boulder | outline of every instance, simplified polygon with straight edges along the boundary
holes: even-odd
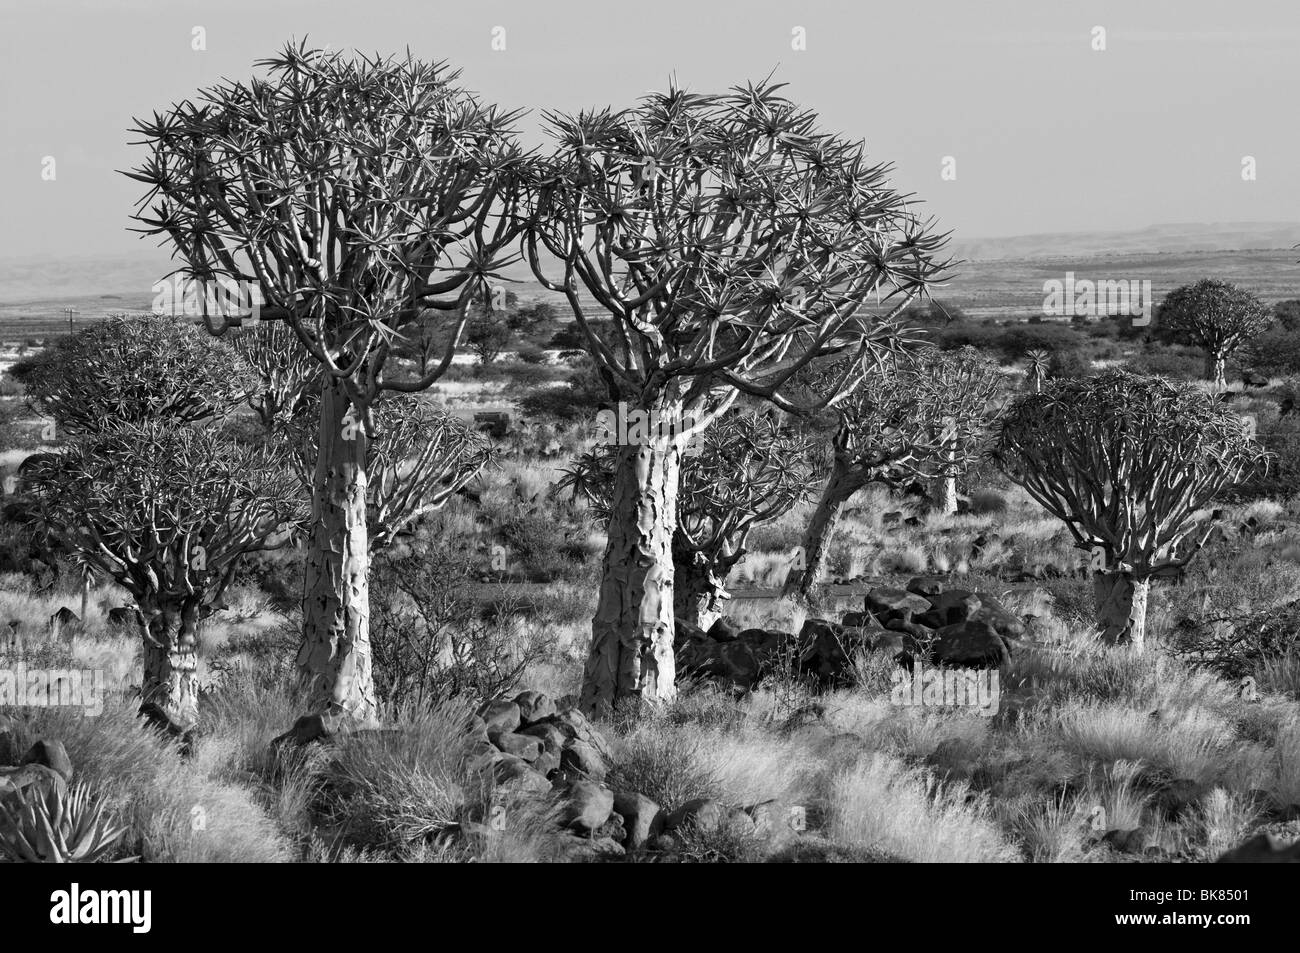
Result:
[[[568,738],[580,740],[592,746],[604,759],[611,758],[612,752],[605,738],[576,707],[566,707],[554,717],[553,722],[565,733]]]
[[[981,597],[967,590],[955,589],[929,596],[930,608],[914,620],[932,629],[969,620],[978,612],[982,604]]]
[[[994,597],[986,594],[979,594],[981,605],[977,611],[970,616],[972,620],[984,622],[991,626],[1003,639],[1018,640],[1025,638],[1029,634],[1026,625]]]
[[[536,795],[544,794],[551,789],[551,784],[545,775],[535,769],[522,759],[509,755],[503,754],[493,767],[493,775],[498,787],[516,793]]]
[[[870,612],[887,627],[890,621],[912,621],[913,616],[926,612],[930,607],[929,601],[924,597],[899,589],[884,587],[878,587],[867,593],[864,600],[866,610]]]
[[[614,794],[613,810],[623,821],[625,832],[624,847],[628,850],[639,850],[647,847],[651,839],[663,832],[666,820],[666,814],[658,804],[646,796],[633,792]]]
[[[665,823],[665,830],[669,832],[690,829],[700,832],[709,832],[717,829],[722,823],[727,814],[725,806],[716,799],[702,797],[690,800],[669,815]]]
[[[538,738],[515,733],[506,732],[497,734],[492,737],[492,743],[504,753],[517,757],[529,763],[535,762],[540,756],[545,748],[542,740]]]
[[[717,642],[727,642],[736,640],[739,636],[741,631],[738,627],[725,618],[720,616],[708,630],[707,636]]]
[[[905,587],[906,591],[928,599],[944,591],[947,584],[947,577],[935,575],[929,576],[916,576],[909,580]]]
[[[1289,844],[1271,833],[1258,833],[1235,848],[1224,853],[1217,859],[1215,863],[1275,863],[1300,862],[1300,840]]]
[[[614,809],[614,796],[612,792],[591,780],[573,779],[562,784],[557,792],[560,799],[560,822],[567,828],[586,834],[593,834],[606,823]]]
[[[17,744],[17,726],[10,716],[0,713],[0,766],[8,766],[16,763],[18,759]]]
[[[840,623],[846,627],[870,628],[876,629],[881,627],[879,622],[871,612],[865,610],[860,612],[849,612],[844,614]]]
[[[852,664],[854,655],[868,650],[870,640],[864,629],[846,627],[821,619],[807,619],[801,629],[799,638],[802,649],[799,660],[800,674],[813,676],[823,686],[829,686],[847,680],[851,674]]]
[[[518,707],[520,714],[520,722],[522,726],[528,726],[552,717],[557,713],[557,707],[553,699],[543,693],[532,691],[524,691],[515,697],[514,704]]]
[[[299,717],[288,731],[272,739],[271,745],[274,749],[284,745],[300,747],[314,742],[327,743],[342,727],[342,720],[340,716],[315,713]]]
[[[119,627],[134,625],[143,623],[143,618],[138,609],[132,606],[112,607],[107,614],[107,621],[110,626]]]
[[[558,751],[562,749],[568,740],[568,735],[555,723],[548,721],[543,721],[521,728],[517,733],[524,736],[537,738],[541,741],[546,749]]]
[[[477,713],[484,721],[489,734],[514,732],[521,726],[521,710],[515,702],[502,699],[487,702]]]
[[[595,747],[582,740],[571,739],[560,754],[560,767],[565,770],[575,772],[599,783],[603,781],[607,772],[605,761]]]
[[[760,664],[749,642],[738,640],[727,642],[688,643],[677,652],[678,669],[684,674],[710,677],[734,684],[744,689],[752,688],[760,676]]]
[[[81,622],[80,618],[74,611],[64,605],[55,613],[50,618],[51,626],[57,628],[71,625]]]
[[[61,796],[67,794],[67,783],[63,776],[52,768],[41,764],[32,763],[13,768],[0,768],[0,797],[18,793],[46,795],[50,793],[56,793]]]
[[[73,766],[65,747],[61,741],[37,740],[20,761],[20,765],[37,764],[53,769],[66,781],[70,781],[73,774]]]
[[[1005,643],[992,627],[982,621],[967,621],[943,627],[937,630],[935,639],[931,646],[933,660],[938,664],[957,667],[988,668],[1000,666],[1009,660],[1010,654]]]

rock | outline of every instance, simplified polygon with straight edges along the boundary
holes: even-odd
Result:
[[[999,667],[1010,659],[1010,654],[1004,642],[994,629],[983,621],[968,621],[939,628],[931,647],[933,659],[937,664],[962,667],[983,668]]]
[[[605,738],[576,707],[567,707],[553,718],[553,723],[560,727],[567,737],[583,741],[595,748],[602,758],[610,759],[612,752]]]
[[[616,811],[612,811],[607,820],[592,834],[595,839],[609,838],[622,846],[627,838],[627,834],[623,819]]]
[[[742,808],[733,808],[727,813],[726,822],[730,829],[740,834],[754,834],[757,830],[756,822],[750,813]]]
[[[901,523],[903,516],[903,511],[899,510],[883,513],[881,522],[883,526],[895,526]]]
[[[143,617],[137,608],[133,606],[112,607],[107,614],[107,621],[110,626],[119,627],[143,624]]]
[[[492,737],[492,743],[504,753],[520,758],[525,761],[531,763],[537,760],[544,750],[544,742],[539,738],[508,732],[499,733]]]
[[[905,634],[888,630],[873,632],[870,644],[870,649],[875,652],[884,652],[896,658],[907,651],[908,638]],[[913,636],[910,643],[914,645],[916,640]]]
[[[762,835],[770,833],[775,829],[778,818],[778,802],[774,799],[771,799],[743,808],[744,812],[750,817],[755,833]]]
[[[671,832],[688,829],[698,832],[710,832],[717,829],[722,823],[727,813],[724,805],[715,799],[702,797],[690,800],[669,815],[665,824],[665,830]]]
[[[481,717],[474,715],[467,721],[466,731],[467,739],[475,742],[480,741],[485,742],[489,740],[489,735],[486,724]]]
[[[592,834],[608,820],[614,808],[614,794],[593,781],[575,779],[564,783],[558,791],[560,798],[560,819],[563,826],[583,833]]]
[[[62,741],[37,740],[28,751],[21,760],[20,765],[37,764],[53,769],[66,781],[70,781],[73,774],[73,766]]]
[[[799,674],[813,676],[824,688],[844,681],[851,676],[853,658],[856,653],[866,651],[869,640],[861,629],[851,629],[820,619],[807,619],[801,629],[799,638],[802,649],[799,660]]]
[[[1003,639],[1018,640],[1025,638],[1029,634],[1026,625],[994,597],[987,594],[980,594],[981,607],[971,616],[972,620],[984,622],[991,626]]]
[[[873,614],[868,611],[863,611],[859,612],[849,612],[844,614],[840,623],[846,627],[870,628],[874,629],[881,628],[880,624]]]
[[[52,627],[58,628],[75,624],[80,623],[80,617],[72,610],[64,605],[50,617],[50,622]]]
[[[680,650],[684,645],[709,641],[709,636],[705,631],[694,624],[684,619],[675,617],[674,638],[674,650]]]
[[[477,714],[484,720],[489,735],[499,732],[515,732],[521,725],[521,712],[519,707],[515,702],[501,699],[486,703]]]
[[[0,768],[0,797],[20,792],[35,793],[42,795],[54,793],[64,796],[67,792],[67,782],[60,773],[45,765],[32,763],[13,768]]]
[[[532,764],[533,769],[549,778],[556,772],[560,770],[561,764],[561,750],[546,747]]]
[[[944,591],[947,584],[947,577],[937,576],[917,576],[909,580],[905,587],[906,591],[928,599]]]
[[[724,617],[719,616],[709,629],[707,636],[717,642],[727,642],[736,640],[740,634],[741,630]]]
[[[524,691],[515,697],[514,702],[519,709],[521,725],[528,726],[552,717],[557,713],[557,707],[553,699],[543,693],[532,691]]]
[[[624,849],[612,838],[607,837],[590,839],[573,834],[567,834],[561,840],[562,849],[569,862],[598,862],[616,860],[626,855]]]
[[[466,753],[466,771],[476,774],[493,767],[505,757],[504,753],[489,741],[483,740],[472,742]]]
[[[1165,816],[1172,819],[1179,818],[1198,802],[1204,792],[1204,787],[1193,779],[1174,779],[1157,791],[1153,799],[1153,805]]]
[[[605,761],[593,746],[583,741],[574,739],[570,741],[562,751],[560,757],[560,768],[578,773],[599,783],[603,781],[607,772]]]
[[[518,734],[525,736],[538,738],[548,750],[552,749],[557,752],[562,749],[568,740],[568,735],[555,723],[548,721],[544,721],[519,729]]]
[[[884,587],[878,587],[867,593],[864,600],[866,610],[873,613],[887,628],[889,622],[895,620],[910,622],[913,616],[923,613],[931,607],[929,601],[925,598],[903,590]]]
[[[288,731],[274,738],[270,744],[274,749],[286,744],[300,747],[314,742],[327,743],[341,728],[343,720],[338,716],[315,713],[299,717]]]
[[[17,743],[17,725],[10,716],[0,713],[0,766],[14,765],[18,760]]]
[[[655,801],[638,793],[631,792],[614,794],[613,811],[622,818],[626,834],[623,844],[627,850],[639,850],[647,847],[650,841],[664,831],[666,819],[665,813]]]
[[[675,834],[670,832],[664,832],[652,838],[646,847],[651,850],[658,852],[669,853],[674,853],[680,850],[683,846],[681,838]]]
[[[914,620],[931,628],[936,628],[970,620],[982,605],[981,598],[973,592],[953,589],[929,597],[930,608]]]
[[[1217,859],[1215,863],[1265,863],[1300,862],[1300,841],[1288,844],[1272,833],[1259,833],[1247,840],[1237,847],[1224,853]]]
[[[493,767],[493,774],[498,787],[511,792],[534,795],[543,794],[551,790],[551,784],[544,774],[536,770],[522,759],[503,754]]]
[[[677,657],[679,671],[685,674],[715,678],[735,685],[743,689],[752,688],[760,679],[761,665],[750,643],[739,639],[731,642],[719,642],[689,643],[678,650]]]
[[[1107,844],[1120,853],[1141,854],[1145,852],[1149,844],[1149,839],[1146,831],[1141,828],[1127,830],[1109,830],[1102,838],[1102,842]]]

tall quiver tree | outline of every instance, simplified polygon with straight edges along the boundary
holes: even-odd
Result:
[[[943,244],[886,184],[887,167],[868,165],[862,145],[818,130],[817,117],[779,95],[780,86],[759,84],[708,97],[674,89],[648,96],[631,110],[546,116],[556,150],[535,183],[532,226],[525,234],[530,263],[543,286],[564,293],[615,405],[650,426],[631,425],[617,458],[609,535],[580,703],[588,710],[632,700],[655,703],[674,697],[672,540],[676,527],[678,473],[683,445],[745,392],[790,410],[789,383],[810,361],[834,351],[845,353],[844,376],[821,399],[828,402],[859,379],[894,336],[893,324],[876,320],[863,309],[868,300],[897,302],[896,314],[942,270],[935,257]],[[607,339],[596,333],[584,292],[613,327]],[[547,252],[559,260],[558,270],[542,259]]]
[[[1143,648],[1147,599],[1152,576],[1187,564],[1206,539],[1191,537],[1199,528],[1194,514],[1223,490],[1266,463],[1267,456],[1240,417],[1197,388],[1115,370],[1097,378],[1052,380],[1041,393],[1019,396],[1000,423],[993,458],[1050,513],[1065,522],[1077,545],[1088,551],[1093,576],[1098,630],[1104,641]]]
[[[809,461],[810,439],[783,426],[774,414],[731,411],[715,422],[699,441],[696,452],[687,453],[680,470],[677,497],[677,524],[672,543],[674,567],[674,617],[706,629],[719,617],[728,594],[724,585],[731,569],[745,557],[747,537],[755,527],[779,518],[807,493],[812,476]],[[600,518],[608,521],[618,453],[615,446],[601,445],[579,457],[560,484],[589,500]]]
[[[1162,331],[1183,342],[1205,350],[1205,379],[1212,382],[1220,390],[1226,387],[1226,360],[1237,348],[1268,327],[1273,319],[1273,313],[1255,295],[1230,283],[1214,279],[1203,279],[1193,284],[1179,287],[1167,295],[1157,313],[1157,322]]]
[[[350,56],[289,45],[276,57],[259,62],[269,73],[248,83],[226,82],[203,91],[138,127],[152,155],[130,175],[150,186],[137,217],[146,233],[165,235],[191,278],[247,281],[260,290],[261,318],[287,320],[302,347],[322,368],[318,447],[304,577],[303,644],[298,660],[312,710],[370,721],[376,709],[370,658],[368,606],[367,445],[374,432],[374,406],[387,391],[410,393],[426,389],[445,372],[463,335],[469,300],[496,276],[499,251],[515,241],[515,167],[524,161],[509,129],[517,114],[503,114],[457,86],[458,72],[412,59]],[[439,358],[421,375],[406,378],[386,365],[395,345],[418,331],[419,316],[429,308],[446,314],[449,326]]]
[[[784,594],[807,596],[824,572],[839,511],[855,493],[869,484],[878,483],[896,488],[920,478],[941,486],[964,470],[985,445],[988,425],[998,411],[1002,377],[995,366],[969,347],[950,353],[925,346],[902,353],[886,362],[878,372],[865,379],[834,407],[838,419],[833,445],[831,469],[801,541],[801,559],[790,569],[783,587]]]

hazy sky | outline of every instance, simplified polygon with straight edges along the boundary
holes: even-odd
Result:
[[[534,110],[522,127],[527,141],[537,142],[539,109],[628,104],[645,91],[664,88],[672,73],[688,88],[711,92],[776,70],[792,98],[821,112],[827,127],[864,139],[873,158],[896,164],[895,184],[925,200],[944,225],[965,237],[1140,227],[1158,223],[1300,220],[1300,2],[1296,0],[1136,0],[855,2],[702,0],[551,0],[352,0],[348,2],[132,0],[0,0],[0,80],[4,129],[0,145],[0,257],[114,254],[151,247],[124,229],[141,185],[115,173],[139,160],[126,132],[132,121],[223,77],[247,78],[254,60],[305,34],[317,45],[395,52],[409,45],[419,56],[462,66],[464,83],[503,105]],[[1255,157],[1257,179],[1242,181],[1244,156]],[[505,27],[505,51],[492,50],[493,27]],[[194,27],[206,30],[206,51],[191,49]],[[41,180],[46,156],[55,157],[56,180]],[[945,156],[955,158],[956,180],[941,178]],[[1105,51],[1092,50],[1096,26],[1105,27]],[[796,26],[806,32],[806,50],[791,49]]]

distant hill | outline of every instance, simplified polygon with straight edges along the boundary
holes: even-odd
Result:
[[[1135,231],[1107,231],[1064,233],[1048,233],[1000,238],[954,238],[951,247],[956,257],[974,261],[1055,257],[1089,257],[1244,250],[1291,249],[1300,243],[1300,223],[1183,223],[1154,225]]]

